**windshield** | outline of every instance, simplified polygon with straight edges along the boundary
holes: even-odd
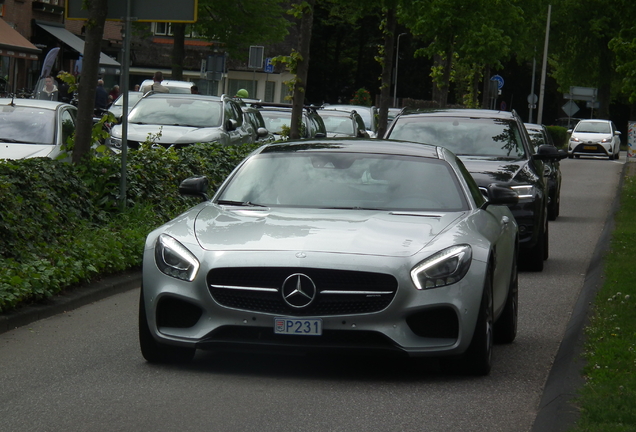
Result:
[[[349,116],[324,114],[324,111],[321,115],[327,132],[337,134],[352,136],[356,136],[356,132],[354,129],[354,125],[352,120]]]
[[[211,100],[205,100],[189,98],[170,98],[154,97],[150,97],[140,99],[131,112],[128,118],[129,123],[142,124],[151,124],[185,126],[198,127],[217,127],[221,126],[222,118],[222,105],[221,101]]]
[[[143,96],[141,92],[135,91],[131,92],[129,92],[129,106],[133,105]],[[124,99],[122,94],[114,101],[113,105],[116,106],[123,106]]]
[[[528,133],[531,141],[531,143],[534,148],[535,152],[538,151],[538,147],[541,145],[547,144],[547,143],[543,134],[541,131],[533,129],[528,129]]]
[[[445,147],[457,155],[474,155],[507,158],[523,158],[525,154],[522,138],[515,122],[510,120],[483,118],[422,116],[406,116],[398,118],[388,138],[436,145]]]
[[[346,153],[312,152],[297,153],[273,153],[261,154],[251,158],[243,165],[220,194],[217,201],[273,206],[292,206],[320,208],[439,211],[459,211],[468,209],[466,200],[455,174],[445,161],[426,158]]]
[[[0,112],[0,142],[14,142],[30,144],[55,144],[54,140],[55,134],[55,111],[48,109],[31,107],[9,106],[2,106]]]
[[[596,133],[611,134],[611,129],[609,123],[605,122],[587,122],[581,121],[576,125],[574,132],[583,133]]]
[[[263,110],[261,113],[267,130],[273,133],[280,134],[282,133],[284,128],[289,128],[291,121],[291,111],[267,111]]]
[[[367,130],[373,130],[372,126],[373,122],[371,116],[371,108],[369,107],[358,106],[344,105],[330,105],[324,108],[326,110],[334,109],[350,111],[356,111],[362,118],[364,123]]]

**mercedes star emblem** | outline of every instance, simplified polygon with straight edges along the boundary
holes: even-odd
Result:
[[[282,295],[283,299],[290,307],[299,309],[309,306],[314,300],[317,293],[317,289],[312,279],[305,275],[300,273],[296,273],[289,276],[284,282],[282,286]]]

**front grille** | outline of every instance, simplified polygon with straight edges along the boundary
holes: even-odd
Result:
[[[299,316],[321,315],[344,315],[370,313],[385,309],[392,301],[397,290],[397,280],[391,275],[380,273],[325,269],[282,267],[269,268],[255,267],[243,267],[241,268],[217,268],[210,271],[207,276],[208,287],[212,296],[216,302],[225,307],[263,313]],[[314,302],[304,308],[293,308],[284,301],[281,291],[284,281],[291,275],[298,273],[306,275],[314,282],[317,291]]]

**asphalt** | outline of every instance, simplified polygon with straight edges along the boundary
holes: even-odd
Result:
[[[589,321],[590,307],[602,282],[603,265],[602,256],[609,246],[614,225],[614,215],[620,205],[618,194],[592,257],[582,289],[574,308],[563,339],[557,353],[547,380],[531,432],[565,432],[575,423],[579,416],[578,411],[572,401],[577,391],[584,383],[580,372],[584,364],[583,354],[584,344],[584,330]],[[0,334],[45,318],[59,314],[141,286],[141,270],[134,270],[105,278],[64,292],[44,302],[26,306],[12,312],[0,314]],[[618,190],[622,189],[622,183],[626,172],[636,176],[636,163],[625,163]]]

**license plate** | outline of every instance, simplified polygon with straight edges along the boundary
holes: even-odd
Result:
[[[584,149],[587,150],[595,150],[598,148],[595,146],[584,146]]]
[[[320,336],[322,333],[322,319],[306,319],[294,318],[276,317],[274,320],[274,331],[276,334],[307,335]]]

